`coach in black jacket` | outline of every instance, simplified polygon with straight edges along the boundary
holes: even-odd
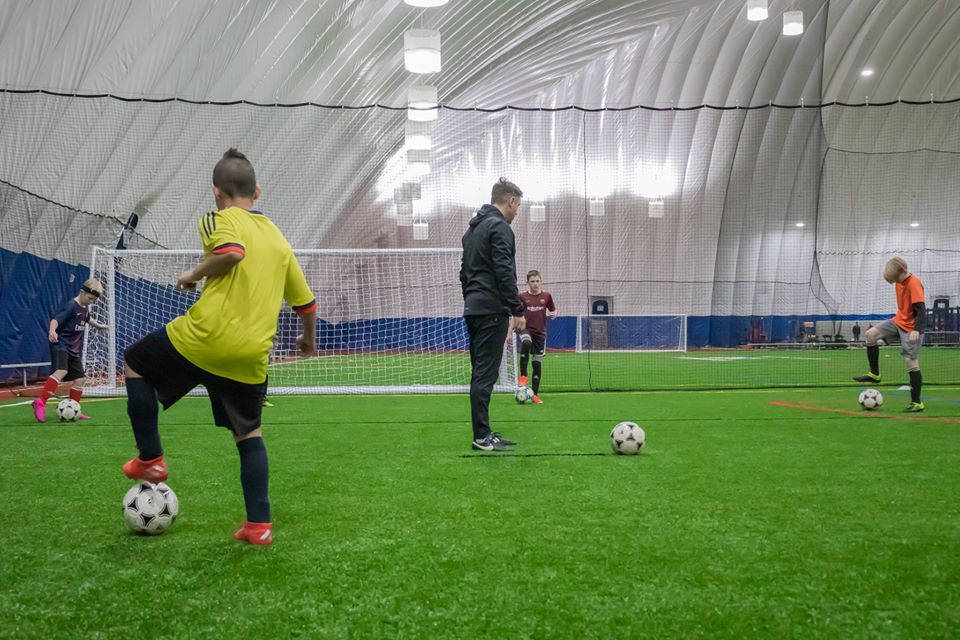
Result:
[[[484,205],[470,221],[468,230],[462,238],[463,252],[460,278],[464,300],[464,315],[469,335],[472,372],[470,391],[473,436],[472,449],[488,451],[502,451],[514,443],[491,431],[488,412],[490,397],[497,378],[507,335],[511,329],[521,330],[525,328],[524,305],[518,293],[515,260],[515,237],[509,225],[517,215],[523,194],[515,184],[501,178],[492,188],[491,204]]]

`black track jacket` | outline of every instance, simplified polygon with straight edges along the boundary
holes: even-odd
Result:
[[[464,300],[464,316],[495,314],[509,314],[513,316],[523,316],[524,305],[518,293],[515,260],[515,236],[502,214],[496,207],[486,203],[470,221],[468,229],[462,238],[463,252],[460,274],[460,278]]]

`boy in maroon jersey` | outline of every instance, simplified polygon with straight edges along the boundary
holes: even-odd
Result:
[[[531,385],[534,394],[533,403],[542,404],[539,393],[543,357],[545,353],[547,316],[553,319],[557,317],[557,311],[551,294],[542,289],[542,277],[536,269],[527,273],[528,292],[519,293],[525,307],[526,330],[521,335],[520,376],[517,383],[521,386],[526,386],[528,380],[527,376],[528,362],[532,352],[533,366]]]

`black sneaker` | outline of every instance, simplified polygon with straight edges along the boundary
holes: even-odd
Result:
[[[516,442],[503,438],[499,432],[492,432],[490,435],[494,441],[506,446],[515,446]]]
[[[498,439],[494,439],[493,434],[490,434],[482,439],[477,439],[473,440],[471,445],[473,450],[488,451],[504,451],[508,450],[506,445],[505,445]]]

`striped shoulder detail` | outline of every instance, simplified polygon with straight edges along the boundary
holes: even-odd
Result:
[[[207,212],[200,218],[200,226],[204,234],[208,237],[212,236],[217,226],[217,212]]]

